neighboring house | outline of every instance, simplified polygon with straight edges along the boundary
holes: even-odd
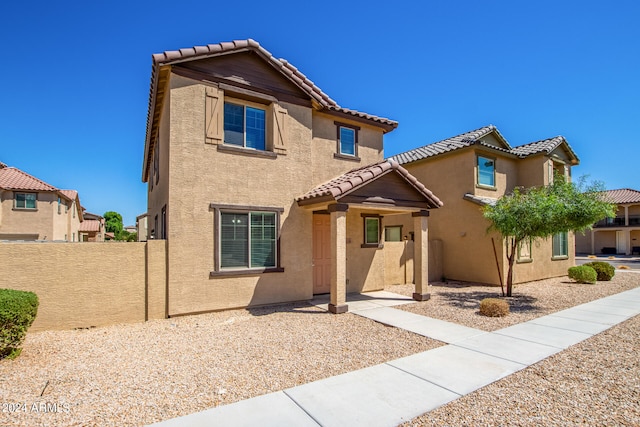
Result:
[[[137,226],[135,225],[128,225],[130,226],[125,226],[124,225],[123,230],[128,232],[129,233],[137,233]]]
[[[415,260],[415,299],[426,299],[428,210],[442,206],[438,198],[396,162],[383,160],[383,136],[398,126],[391,120],[341,107],[286,60],[277,59],[252,39],[197,47],[153,55],[152,75],[142,178],[148,185],[148,238],[167,239],[167,292],[168,316],[307,299],[318,293],[331,293],[330,311],[338,313],[347,310],[345,293],[383,289],[387,269],[406,271],[407,247],[411,247],[411,258]],[[384,229],[401,214],[413,214],[412,225],[417,231],[411,245],[396,241],[396,251],[386,250]]]
[[[148,232],[147,227],[147,214],[145,213],[136,217],[136,225],[137,239],[139,242],[147,240],[147,236]]]
[[[74,242],[79,239],[79,228],[82,221],[82,209],[78,195],[75,190],[61,190],[14,167],[7,167],[4,163],[0,169],[0,240],[21,241],[63,241]]]
[[[433,212],[429,220],[432,266],[429,280],[449,279],[492,284],[500,284],[497,263],[504,281],[508,265],[505,246],[499,234],[486,232],[490,224],[483,216],[481,206],[492,203],[515,188],[548,185],[556,173],[571,178],[571,166],[578,165],[578,158],[565,139],[560,136],[515,147],[511,146],[494,125],[485,127],[402,153],[392,157],[442,199],[444,207]],[[565,275],[568,268],[574,265],[573,233],[562,233],[547,240],[538,239],[532,242],[526,242],[520,247],[514,272],[514,283]],[[414,230],[407,218],[397,221],[397,226],[402,226],[402,234],[410,236]],[[495,243],[496,255],[493,248],[492,239]]]
[[[606,199],[618,206],[615,218],[607,218],[595,224],[592,230],[576,234],[576,252],[590,254],[620,254],[627,255],[640,254],[640,191],[629,189],[606,190]]]
[[[105,229],[105,221],[103,217],[99,215],[91,213],[85,211],[83,214],[83,221],[80,225],[79,232],[81,242],[102,242],[106,239],[104,235]]]

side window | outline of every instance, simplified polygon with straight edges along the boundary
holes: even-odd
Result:
[[[337,127],[337,148],[334,157],[346,159],[354,159],[359,160],[358,155],[358,134],[360,129],[359,127],[339,122],[333,122]]]
[[[15,199],[14,208],[19,209],[36,209],[37,205],[36,204],[37,197],[36,193],[15,193]]]
[[[553,258],[564,258],[568,257],[568,232],[562,232],[553,236],[552,249],[552,254]]]
[[[490,158],[482,156],[477,156],[477,184],[481,186],[495,187],[495,159]]]
[[[402,241],[402,226],[386,226],[385,229],[385,242],[398,242]]]
[[[377,215],[373,215],[363,214],[363,243],[360,247],[379,247],[381,242],[381,217]]]

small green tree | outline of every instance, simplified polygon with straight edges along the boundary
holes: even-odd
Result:
[[[604,185],[598,182],[588,183],[583,176],[575,183],[567,182],[563,176],[557,175],[552,184],[542,187],[533,187],[525,190],[515,189],[512,194],[503,196],[493,205],[489,205],[484,208],[484,217],[491,221],[490,229],[499,232],[506,241],[508,263],[506,296],[512,296],[513,278],[513,270],[518,246],[522,241],[538,238],[546,239],[558,233],[572,231],[576,232],[590,229],[594,223],[606,217],[613,217],[615,213],[615,205],[608,202],[603,198]]]
[[[122,216],[118,213],[114,211],[105,212],[103,216],[105,220],[105,228],[107,232],[112,232],[117,240],[123,229],[123,223]]]

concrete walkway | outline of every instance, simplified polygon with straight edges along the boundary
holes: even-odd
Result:
[[[448,343],[448,345],[396,360],[269,394],[158,423],[153,426],[280,426],[284,425],[309,426],[396,426],[544,359],[640,313],[640,287],[493,332],[486,332],[391,308],[391,306],[413,302],[410,298],[387,292],[381,292],[349,297],[348,306],[352,313]],[[321,307],[326,302],[321,299],[313,302]]]

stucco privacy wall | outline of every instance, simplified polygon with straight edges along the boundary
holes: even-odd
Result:
[[[8,243],[0,244],[0,287],[34,292],[38,295],[40,303],[36,319],[30,330],[66,329],[106,325],[165,317],[166,293],[165,241],[152,241],[141,243]]]

